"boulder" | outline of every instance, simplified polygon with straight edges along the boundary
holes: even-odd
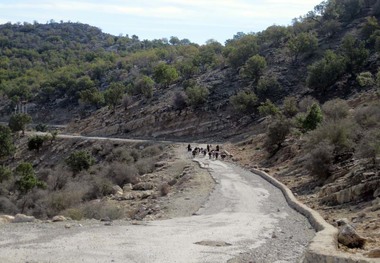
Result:
[[[133,189],[133,185],[130,183],[126,184],[123,186],[123,191],[126,192],[131,191]]]
[[[347,219],[339,219],[337,222],[339,230],[338,233],[338,242],[350,248],[363,248],[363,247],[365,243],[366,239],[362,237],[358,234],[353,226],[349,224]]]
[[[6,215],[0,215],[0,223],[10,223],[14,220],[14,216]]]
[[[123,190],[120,186],[116,185],[115,184],[112,188],[113,190],[113,194],[120,196],[123,195]]]
[[[34,222],[36,220],[35,217],[31,216],[29,216],[22,214],[16,214],[16,215],[12,221],[12,223],[19,223]]]
[[[54,216],[52,219],[52,222],[58,222],[67,221],[67,218],[61,215],[56,215],[58,216]]]

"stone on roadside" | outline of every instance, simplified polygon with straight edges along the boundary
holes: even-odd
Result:
[[[67,221],[67,218],[61,215],[56,215],[58,216],[54,216],[52,219],[52,222],[58,222]]]
[[[152,190],[154,188],[154,184],[149,182],[142,182],[140,183],[139,183],[133,186],[133,190],[137,190],[141,191],[148,190]]]
[[[364,246],[366,239],[365,239],[358,234],[353,226],[349,224],[347,219],[341,219],[337,221],[337,222],[339,230],[338,233],[338,242],[350,248],[361,248]]]
[[[19,223],[34,222],[36,220],[35,217],[31,216],[29,216],[22,214],[16,214],[16,215],[12,221],[12,223]]]

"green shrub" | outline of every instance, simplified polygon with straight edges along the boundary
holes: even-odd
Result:
[[[306,131],[313,130],[317,128],[318,125],[322,122],[323,118],[322,112],[318,104],[317,105],[316,103],[312,105],[304,120],[303,119],[302,128]]]
[[[0,125],[0,146],[1,144],[0,151],[0,160],[4,158],[9,156],[14,153],[15,147],[13,141],[12,133],[11,129],[3,125]]]
[[[285,116],[290,118],[295,116],[298,112],[299,110],[297,106],[297,101],[295,97],[287,97],[284,99],[283,108],[283,113]]]
[[[240,91],[239,93],[235,95],[230,97],[230,102],[236,111],[240,113],[245,113],[249,114],[253,113],[256,108],[257,102],[257,97],[253,92],[249,91]]]
[[[365,48],[365,44],[364,41],[360,41],[354,36],[350,34],[348,34],[343,38],[342,42],[341,49],[345,57],[347,68],[350,72],[354,72],[362,68],[363,66],[366,62],[369,55],[369,51]]]
[[[269,76],[262,76],[259,80],[256,90],[257,95],[260,99],[275,98],[281,91],[281,87],[279,83],[278,82],[276,77],[271,75],[267,75]]]
[[[246,61],[246,62],[240,73],[241,76],[254,80],[256,83],[260,77],[265,69],[266,69],[267,65],[265,58],[259,55],[255,55],[251,57]]]
[[[347,117],[349,112],[349,107],[346,101],[341,99],[335,99],[326,102],[322,105],[322,109],[324,114],[327,118],[327,119],[336,120],[343,119]]]
[[[30,115],[23,113],[19,113],[15,114],[10,117],[8,125],[10,129],[14,132],[22,131],[24,134],[25,129],[27,124],[31,123],[32,119]]]
[[[275,116],[279,114],[280,112],[279,108],[268,99],[263,103],[258,107],[258,108],[260,115],[265,116],[272,115],[270,116]]]
[[[290,132],[291,124],[289,120],[282,118],[276,120],[269,126],[266,134],[267,136],[265,143],[265,146],[268,152],[273,154],[277,152],[281,147],[283,142],[285,141],[286,137]]]
[[[206,103],[209,94],[209,90],[205,87],[201,86],[196,86],[192,87],[188,87],[185,91],[188,99],[187,103],[195,108],[197,108]]]
[[[317,91],[325,92],[327,88],[331,86],[345,73],[346,65],[345,58],[339,55],[336,55],[332,50],[327,50],[325,53],[324,58],[314,63],[308,67],[307,86]]]
[[[77,151],[73,153],[65,160],[66,163],[75,174],[83,170],[87,170],[89,169],[91,165],[93,165],[95,161],[93,157],[88,153],[84,151]]]
[[[12,171],[9,168],[2,165],[0,165],[0,183],[1,183],[6,180],[10,179],[12,175]]]
[[[371,73],[369,72],[361,72],[357,77],[356,79],[360,86],[363,87],[369,87],[374,85],[375,83],[375,82]]]
[[[293,58],[293,62],[297,62],[300,55],[314,52],[318,46],[318,41],[317,37],[313,34],[304,32],[301,33],[295,36],[291,37],[287,44],[289,51],[290,56]]]
[[[135,88],[141,92],[141,94],[143,94],[145,98],[150,98],[153,96],[154,80],[147,76],[142,76],[136,80]]]
[[[299,110],[301,112],[302,112],[306,113],[310,109],[313,104],[318,104],[318,101],[314,98],[311,96],[306,96],[300,100],[298,104]]]
[[[36,131],[41,132],[46,132],[47,130],[47,125],[45,124],[41,124],[41,123],[35,126],[36,130]]]
[[[32,151],[33,150],[37,150],[37,152],[39,151],[45,141],[47,137],[43,136],[36,135],[30,138],[29,137],[28,144],[28,150]]]
[[[43,182],[37,179],[36,175],[35,177],[35,172],[33,168],[31,163],[24,162],[24,163],[19,164],[16,168],[14,173],[17,179],[16,184],[17,188],[21,193],[25,193],[29,191],[35,187],[44,188],[46,188],[46,184]]]

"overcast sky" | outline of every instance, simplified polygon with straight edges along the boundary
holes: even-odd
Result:
[[[0,0],[0,24],[10,22],[14,23],[19,22],[34,22],[45,23],[49,20],[79,22],[98,27],[104,32],[116,35],[137,35],[141,39],[160,39],[164,37],[176,36],[181,39],[186,38],[202,45],[207,39],[214,39],[224,44],[225,40],[232,38],[238,32],[256,32],[261,31],[271,25],[289,25],[293,18],[305,14],[323,0],[107,0],[70,0]]]

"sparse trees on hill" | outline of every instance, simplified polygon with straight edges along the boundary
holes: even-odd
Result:
[[[69,157],[65,160],[66,163],[74,173],[75,174],[83,170],[87,170],[89,169],[91,165],[93,165],[95,161],[93,157],[88,153],[84,151],[78,151],[71,153]]]
[[[241,66],[251,57],[256,54],[257,54],[259,46],[258,47],[257,41],[257,37],[253,35],[245,35],[235,40],[234,40],[228,43],[225,49],[224,53],[229,63],[234,69],[238,69]]]
[[[140,76],[136,82],[135,87],[135,88],[141,92],[145,98],[150,98],[153,96],[154,80],[147,76],[141,76],[141,78]]]
[[[268,98],[275,98],[280,94],[281,90],[281,86],[277,80],[276,76],[272,75],[267,75],[261,77],[258,82],[257,89],[256,87],[256,92],[258,96],[261,100],[264,100]]]
[[[357,39],[352,35],[346,35],[343,39],[341,47],[342,52],[346,59],[347,63],[347,68],[350,72],[354,72],[359,70],[366,62],[369,55],[369,51],[365,48],[365,44],[364,42]]]

